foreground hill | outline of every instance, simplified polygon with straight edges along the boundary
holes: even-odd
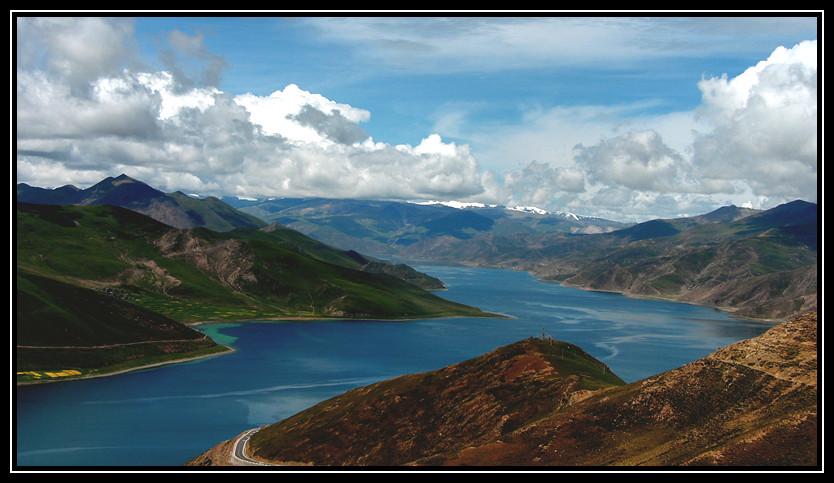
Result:
[[[400,377],[352,390],[259,431],[250,438],[248,456],[272,464],[348,466],[444,465],[469,466],[765,466],[815,467],[818,463],[817,315],[812,313],[777,326],[757,338],[738,342],[690,364],[626,385],[601,364],[574,345],[550,340],[528,339],[436,371]],[[228,465],[231,442],[222,443],[191,461],[187,465]]]
[[[15,323],[18,367],[55,369],[52,357],[60,347],[67,347],[79,357],[90,347],[117,344],[123,349],[129,344],[157,340],[201,338],[200,334],[185,327],[171,335],[159,325],[181,326],[182,322],[294,316],[391,319],[451,316],[489,316],[477,309],[447,301],[417,285],[438,283],[409,268],[367,259],[356,253],[334,249],[292,230],[272,225],[262,230],[246,228],[220,233],[201,228],[178,230],[134,211],[106,205],[82,206],[41,205],[18,203],[16,217],[17,302]],[[126,358],[139,358],[134,352]]]
[[[146,215],[170,226],[183,229],[198,227],[204,227],[214,231],[228,231],[238,228],[261,228],[267,225],[265,221],[235,209],[217,198],[196,199],[179,192],[167,194],[139,181],[124,175],[109,177],[86,189],[80,189],[70,185],[54,189],[34,187],[22,183],[17,185],[17,201],[25,203],[60,205],[111,205],[129,209]]]

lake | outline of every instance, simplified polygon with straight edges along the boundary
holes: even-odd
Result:
[[[442,297],[513,317],[509,319],[482,319],[460,318],[406,321],[338,321],[221,323],[201,325],[200,329],[218,342],[235,348],[232,354],[109,377],[16,388],[16,463],[22,471],[29,467],[104,466],[151,467],[179,466],[215,445],[254,427],[274,423],[321,401],[357,387],[404,374],[427,371],[465,360],[524,338],[546,335],[577,345],[606,364],[628,383],[689,363],[733,342],[757,336],[773,325],[769,323],[736,319],[713,309],[677,303],[629,298],[615,294],[584,291],[541,282],[525,272],[427,265],[414,267],[446,282],[448,290],[437,292]]]

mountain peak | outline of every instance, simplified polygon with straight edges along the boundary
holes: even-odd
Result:
[[[719,208],[711,212],[695,217],[698,221],[711,223],[720,222],[732,222],[760,212],[760,210],[739,207],[734,205],[727,205]]]
[[[801,200],[796,200],[791,202],[785,203],[765,211],[759,212],[748,218],[749,222],[759,225],[786,226],[793,226],[812,223],[816,223],[818,216],[818,209],[817,204]]]
[[[238,227],[259,228],[267,225],[263,220],[239,211],[215,198],[208,198],[204,200],[194,199],[180,192],[169,195],[141,181],[124,174],[114,177],[107,177],[89,188],[82,190],[32,188],[22,184],[18,184],[18,201],[41,204],[78,205],[100,205],[105,204],[129,209],[146,215],[175,228],[205,227],[215,231],[228,231]]]

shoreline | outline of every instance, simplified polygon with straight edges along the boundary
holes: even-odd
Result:
[[[513,319],[514,317],[503,314],[490,314],[482,317],[470,316],[461,316],[415,317],[392,319],[379,319],[356,317],[347,318],[339,317],[322,317],[290,316],[225,320],[210,320],[187,322],[183,322],[183,325],[192,326],[227,323],[276,322],[306,322],[329,321],[356,321],[389,322],[405,322],[417,320],[463,318],[496,318]],[[36,385],[56,383],[113,376],[133,372],[169,365],[176,364],[225,355],[237,351],[228,345],[216,344],[220,347],[225,347],[224,351],[210,354],[158,362],[109,372],[54,379],[49,379],[26,381],[16,381],[16,386]]]
[[[739,308],[730,306],[720,306],[708,305],[690,301],[682,300],[670,297],[665,297],[628,293],[621,291],[589,288],[584,286],[569,284],[555,280],[550,280],[538,278],[539,281],[545,283],[555,283],[567,288],[571,288],[590,292],[594,292],[616,294],[629,298],[644,300],[650,300],[684,304],[693,306],[713,309],[717,311],[722,312],[735,319],[778,324],[785,322],[801,314],[790,315],[783,318],[758,318],[746,316],[736,315]]]
[[[452,319],[461,318],[486,318],[515,319],[515,317],[506,314],[488,313],[485,315],[480,316],[470,315],[420,316],[397,318],[346,317],[333,317],[315,316],[307,317],[303,316],[257,317],[242,319],[205,320],[199,321],[183,322],[184,325],[191,326],[203,325],[221,323],[242,323],[259,321],[262,322],[309,322],[332,321],[357,321],[380,322],[406,322],[418,320]]]
[[[485,313],[485,316],[467,316],[461,315],[451,316],[393,318],[379,319],[364,317],[356,317],[294,316],[290,316],[221,320],[209,320],[186,322],[182,322],[183,325],[192,326],[227,323],[276,322],[306,322],[329,321],[356,321],[389,322],[405,322],[417,320],[463,318],[494,318],[513,319],[514,317],[502,314]],[[38,385],[107,377],[165,366],[225,355],[237,351],[228,345],[216,344],[220,347],[225,347],[224,351],[210,354],[158,362],[116,371],[62,378],[25,381],[16,381],[16,386]]]
[[[647,300],[653,300],[685,304],[700,307],[709,308],[726,313],[731,317],[737,319],[758,322],[764,322],[776,324],[783,323],[803,314],[795,313],[780,318],[766,317],[762,318],[738,315],[736,313],[741,307],[711,305],[669,297],[664,297],[631,293],[610,289],[600,289],[590,288],[586,286],[567,283],[563,280],[548,279],[537,273],[535,268],[518,268],[472,262],[440,262],[422,261],[415,264],[455,267],[501,270],[524,272],[534,277],[538,281],[544,283],[554,283],[566,288],[570,288],[584,291],[617,294],[629,298]],[[817,307],[809,310],[816,311]]]
[[[16,382],[16,386],[33,385],[56,383],[113,376],[138,371],[150,369],[167,365],[176,364],[220,356],[235,352],[235,348],[219,344],[217,345],[228,350],[211,354],[157,362],[131,368],[102,373],[84,375],[76,377],[69,377],[57,379],[49,379],[33,381],[24,381]]]

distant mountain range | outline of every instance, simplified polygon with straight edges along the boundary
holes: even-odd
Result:
[[[579,235],[560,233],[519,233],[502,236],[487,234],[469,239],[438,237],[418,246],[409,247],[400,254],[405,257],[474,265],[526,270],[544,279],[575,287],[688,302],[725,309],[745,317],[785,319],[817,308],[818,213],[816,204],[796,200],[765,211],[728,206],[704,215],[685,218],[653,220],[606,233]]]
[[[420,247],[431,244],[439,237],[447,237],[456,240],[469,240],[479,236],[545,233],[601,233],[623,228],[632,224],[560,212],[551,213],[529,207],[510,207],[457,203],[417,203],[345,199],[301,198],[287,198],[264,200],[241,200],[233,198],[221,198],[226,202],[244,212],[269,222],[278,222],[336,247],[352,249],[378,256],[400,256],[420,251]]]

